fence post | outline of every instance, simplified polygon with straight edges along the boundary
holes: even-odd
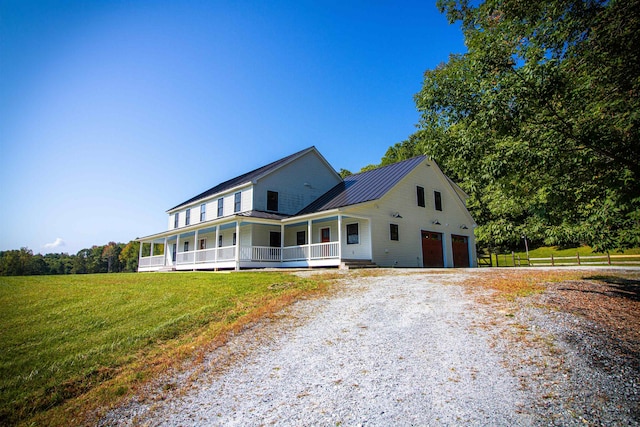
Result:
[[[517,256],[518,262],[518,267],[522,266],[521,265],[521,262],[520,255]]]
[[[499,253],[496,253],[496,267],[499,267]]]
[[[552,253],[551,256],[551,262],[552,266],[556,265],[554,263],[554,258]]]
[[[578,252],[577,254],[577,261],[578,265],[581,265],[580,256]]]
[[[514,268],[516,266],[515,259],[515,253],[516,252],[512,251],[512,259]]]
[[[611,265],[610,253],[607,251],[608,266],[609,265]]]

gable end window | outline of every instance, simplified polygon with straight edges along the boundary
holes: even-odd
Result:
[[[223,198],[219,198],[217,202],[217,215],[218,217],[222,217],[223,216],[224,208],[224,200]]]
[[[190,225],[190,209],[187,209],[186,212],[185,221],[185,225]]]
[[[353,223],[355,224],[349,224],[346,226],[347,236],[347,244],[358,244],[359,240],[358,223]]]
[[[425,207],[425,192],[423,187],[419,186],[416,187],[417,195],[417,205],[421,207]]]
[[[238,192],[234,194],[234,212],[240,212],[241,210],[241,192]]]
[[[267,191],[267,210],[270,211],[278,211],[278,192],[272,191]]]
[[[442,211],[442,200],[441,193],[438,191],[434,191],[434,197],[435,209],[439,211]]]
[[[397,224],[390,224],[390,240],[399,241],[399,229]]]
[[[178,228],[179,224],[179,214],[177,211],[174,215],[174,228]]]
[[[202,204],[200,208],[200,222],[204,222],[206,219],[206,204]]]

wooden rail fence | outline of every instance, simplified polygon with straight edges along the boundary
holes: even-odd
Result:
[[[578,253],[574,256],[554,256],[553,254],[549,257],[540,257],[522,258],[518,255],[512,252],[511,254],[491,254],[478,256],[478,267],[490,267],[494,266],[499,267],[541,266],[561,266],[606,265],[636,265],[640,266],[640,255],[612,255],[608,254],[602,255],[581,255]]]

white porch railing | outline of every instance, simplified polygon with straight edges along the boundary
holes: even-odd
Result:
[[[311,259],[316,259],[337,258],[339,253],[339,242],[328,242],[330,243],[311,244]]]
[[[177,261],[176,263],[180,265],[184,264],[203,263],[211,263],[221,261],[230,261],[235,260],[235,246],[229,246],[227,247],[222,247],[186,252],[178,252],[176,257]]]
[[[140,258],[140,262],[139,266],[142,267],[149,267],[164,266],[165,255],[158,255],[156,256],[152,256],[144,257]]]
[[[339,250],[339,242],[329,242],[316,244],[285,247],[249,246],[240,248],[240,261],[269,262],[312,260],[338,258]],[[185,252],[178,252],[176,255],[176,265],[213,263],[227,261],[234,261],[236,254],[236,246],[223,247]],[[140,267],[153,267],[164,266],[165,259],[164,255],[149,257],[140,257]]]

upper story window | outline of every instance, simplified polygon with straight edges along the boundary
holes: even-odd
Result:
[[[399,241],[399,229],[397,224],[390,224],[390,240]]]
[[[272,191],[267,191],[267,210],[270,211],[278,211],[278,192]]]
[[[359,240],[358,223],[352,223],[354,224],[349,224],[346,226],[347,236],[347,244],[358,244]]]
[[[434,191],[434,199],[435,209],[439,211],[442,211],[442,200],[441,193],[438,191]]]
[[[222,217],[223,216],[224,208],[224,200],[223,198],[219,198],[217,202],[217,215],[218,217]]]
[[[234,194],[234,212],[240,212],[241,210],[241,192],[238,192]]]
[[[417,195],[417,205],[421,207],[425,207],[425,192],[423,187],[419,186],[416,187]]]
[[[190,223],[190,208],[189,208],[187,209],[186,210],[185,221],[185,225],[189,225]]]
[[[200,208],[200,222],[204,222],[206,219],[206,204],[202,204]]]
[[[176,212],[174,215],[174,228],[178,228],[179,226],[179,212]]]

